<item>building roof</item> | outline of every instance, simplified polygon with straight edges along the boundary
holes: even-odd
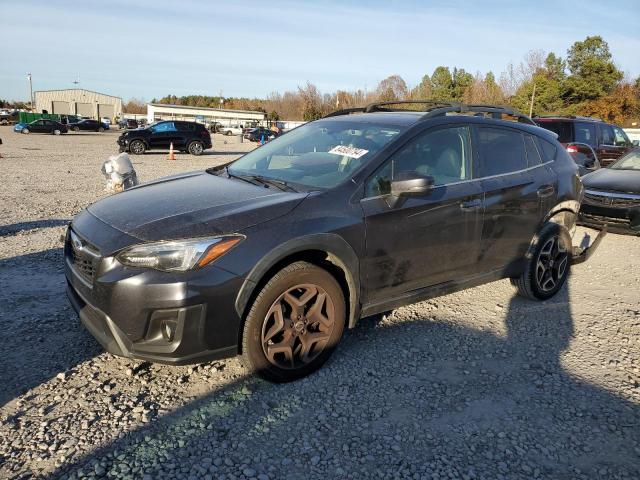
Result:
[[[266,113],[258,110],[244,110],[226,109],[207,107],[202,107],[179,105],[172,104],[154,103],[149,103],[147,104],[156,107],[180,108],[182,109],[201,110],[214,111],[225,112],[240,113],[259,114],[266,115]]]
[[[56,92],[73,91],[83,91],[95,94],[122,100],[122,98],[120,97],[115,96],[107,94],[86,89],[82,88],[68,88],[66,89],[60,89],[40,90],[34,91],[34,95],[38,93]]]

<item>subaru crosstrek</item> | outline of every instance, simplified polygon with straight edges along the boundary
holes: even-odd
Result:
[[[311,373],[326,361],[341,339],[344,327],[353,328],[359,319],[439,295],[510,277],[521,295],[544,301],[557,293],[567,278],[571,264],[585,259],[590,251],[572,246],[569,230],[573,227],[583,194],[576,166],[551,132],[535,126],[529,118],[505,108],[423,103],[426,111],[410,111],[384,103],[339,112],[299,127],[226,165],[160,179],[98,201],[74,217],[67,234],[65,264],[69,298],[87,329],[112,354],[155,362],[184,365],[240,354],[249,370],[273,381],[288,381]]]

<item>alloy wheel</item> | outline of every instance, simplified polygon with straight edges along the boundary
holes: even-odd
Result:
[[[191,154],[196,155],[200,155],[203,151],[203,145],[199,142],[194,142],[189,146],[189,150]]]
[[[144,145],[139,141],[135,141],[131,143],[130,148],[133,154],[140,154],[144,152]]]
[[[262,349],[268,361],[279,368],[288,369],[296,369],[308,364],[320,355],[327,345],[335,326],[335,308],[332,300],[325,290],[318,285],[308,284],[299,284],[282,293],[271,306],[264,319],[261,336]]]
[[[550,237],[543,246],[539,253],[536,265],[535,278],[538,286],[543,292],[548,292],[554,289],[562,280],[565,274],[567,268],[569,257],[566,247],[562,244],[558,235]]]

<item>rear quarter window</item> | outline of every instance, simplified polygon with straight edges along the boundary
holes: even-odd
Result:
[[[543,155],[545,161],[552,161],[556,159],[557,153],[557,146],[554,144],[544,139],[537,137],[539,148]]]
[[[545,129],[553,132],[558,135],[558,141],[562,143],[568,143],[573,141],[573,131],[571,122],[563,121],[558,121],[542,120],[537,122],[539,126]]]

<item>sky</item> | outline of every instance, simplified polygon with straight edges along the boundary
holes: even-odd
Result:
[[[27,74],[32,73],[34,90],[73,88],[79,76],[80,87],[122,97],[149,100],[170,94],[181,95],[193,94],[256,97],[263,97],[275,91],[293,90],[310,80],[323,92],[362,89],[373,90],[381,79],[397,73],[412,87],[439,65],[463,68],[471,73],[493,71],[497,78],[510,61],[517,65],[529,50],[540,49],[565,56],[569,46],[589,35],[601,35],[609,44],[616,65],[634,79],[640,74],[640,10],[637,0],[477,0],[389,0],[255,1],[137,0],[69,1],[0,0],[0,22],[3,40],[0,44],[0,98],[25,101],[29,96]]]

